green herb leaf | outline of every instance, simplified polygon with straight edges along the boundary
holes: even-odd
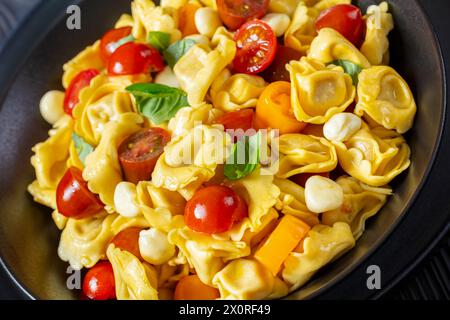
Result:
[[[119,47],[125,44],[130,42],[134,42],[136,39],[131,35],[130,35],[121,39],[114,43],[111,43],[109,46],[112,52],[116,51]]]
[[[74,143],[78,156],[82,163],[85,164],[85,160],[88,155],[94,151],[94,148],[81,137],[76,134],[77,133],[72,133],[72,139]]]
[[[258,167],[260,159],[261,134],[259,131],[256,135],[250,136],[245,136],[240,140],[234,144],[231,156],[227,161],[224,168],[224,175],[230,180],[238,180],[243,178],[249,175]]]
[[[157,125],[169,120],[176,114],[179,109],[189,106],[186,93],[182,90],[164,85],[152,83],[137,83],[139,84],[134,84],[126,88],[126,90],[133,94],[136,100],[139,111]]]
[[[196,44],[196,41],[192,39],[184,39],[179,41],[178,41],[169,46],[164,52],[163,54],[166,61],[171,68],[173,68],[177,62],[181,59],[181,57],[185,55],[189,50],[191,48]]]
[[[170,44],[171,35],[169,33],[156,31],[150,31],[147,38],[147,42],[153,47],[159,51],[162,52],[168,48]]]
[[[350,61],[346,60],[336,60],[328,64],[330,65],[334,65],[339,66],[343,68],[345,73],[349,74],[351,77],[355,86],[358,84],[358,77],[359,73],[364,69],[362,67]]]

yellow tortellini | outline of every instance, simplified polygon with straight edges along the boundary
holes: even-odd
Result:
[[[336,181],[342,188],[344,192],[344,204],[338,209],[323,213],[321,219],[322,223],[326,225],[332,226],[337,222],[344,222],[350,225],[355,240],[359,239],[365,230],[365,221],[376,214],[383,207],[387,200],[388,196],[392,194],[392,190],[388,187],[376,188],[368,186],[354,178],[345,176],[340,178]]]
[[[188,2],[188,0],[161,0],[160,3],[161,7],[165,7],[178,9],[180,8]]]
[[[408,131],[413,125],[414,119],[417,109],[414,97],[407,83],[393,68],[386,66],[376,66],[362,71],[359,76],[358,93],[358,102],[355,109],[355,113],[361,116],[366,115],[378,124],[388,129],[393,129],[402,134]]]
[[[335,143],[340,165],[348,174],[371,186],[380,187],[389,183],[398,175],[408,168],[410,164],[410,149],[403,137],[394,131],[379,127],[371,129],[367,124],[363,124],[363,128],[344,143],[340,142]]]
[[[386,2],[382,2],[379,6],[373,5],[368,8],[366,18],[365,16],[367,26],[365,40],[361,47],[361,52],[365,55],[372,65],[379,65],[383,64],[385,65],[389,64],[389,44],[388,35],[394,28],[394,21],[392,15],[388,11],[388,5]]]
[[[113,267],[116,290],[116,295],[118,300],[158,300],[157,283],[158,285],[156,270],[150,265],[144,262],[140,262],[139,259],[130,253],[114,247],[114,245],[110,245],[107,250],[107,256]]]
[[[175,117],[170,120],[168,126],[168,130],[172,133],[172,137],[180,136],[188,134],[191,129],[200,124],[213,124],[214,121],[224,113],[222,111],[214,108],[208,104],[203,104],[196,107],[185,107],[180,109],[175,116]]]
[[[312,7],[308,7],[304,2],[300,2],[296,9],[292,19],[292,21],[287,31],[286,31],[284,40],[286,46],[290,47],[304,54],[308,51],[311,44],[313,40],[317,34],[315,27],[315,22],[319,14],[318,10]]]
[[[277,175],[278,178],[288,178],[295,175],[303,173],[320,173],[332,171],[336,168],[338,161],[335,148],[327,139],[301,134],[288,134],[286,135],[282,135],[279,139],[279,150],[280,154],[279,165],[279,169]]]
[[[80,270],[84,267],[88,268],[92,267],[100,260],[106,258],[106,251],[109,241],[114,237],[111,226],[118,215],[108,215],[104,213],[97,216],[80,220],[70,219],[68,220],[64,229],[61,234],[61,237],[58,249],[58,254],[61,260],[69,262],[72,268],[76,270]]]
[[[288,286],[278,278],[274,277],[272,273],[257,261],[252,259],[238,259],[232,261],[224,268],[214,276],[213,283],[220,291],[221,295],[221,299],[232,300],[238,299],[243,300],[261,300],[269,297],[273,298],[282,297],[288,293]]]
[[[333,115],[343,112],[355,99],[356,91],[351,78],[348,74],[344,73],[342,67],[327,67],[317,60],[304,57],[299,61],[291,61],[287,67],[290,73],[292,90],[291,99],[292,107],[297,120],[314,124],[323,124],[329,120]]]
[[[213,104],[215,108],[222,110],[226,112],[230,112],[242,109],[256,107],[259,97],[266,87],[266,82],[262,77],[251,75],[237,73],[237,74],[232,75],[228,69],[224,69],[212,84],[210,93]]]
[[[320,268],[337,258],[355,245],[355,240],[349,225],[342,222],[337,222],[332,227],[321,225],[317,225],[310,230],[303,243],[303,252],[292,252],[284,262],[284,268],[282,271],[282,278],[291,286],[289,291],[294,291],[308,281]]]
[[[301,0],[270,0],[269,5],[269,12],[278,13],[283,13],[288,15],[291,16],[293,15],[297,6]]]
[[[36,179],[28,187],[28,192],[33,196],[33,200],[36,202],[53,209],[56,209],[56,189],[43,188]]]
[[[176,64],[174,68],[174,72],[178,79],[181,87],[188,95],[188,100],[191,106],[199,105],[205,101],[205,97],[210,87],[218,75],[233,61],[236,51],[236,47],[235,42],[224,35],[216,34],[211,42],[217,46],[213,49],[208,46],[199,44],[193,46]],[[220,27],[217,32],[220,32]]]

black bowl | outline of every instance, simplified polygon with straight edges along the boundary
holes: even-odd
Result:
[[[49,127],[40,117],[38,105],[41,96],[48,90],[61,88],[62,65],[82,49],[93,42],[112,26],[121,13],[129,12],[130,0],[108,1],[106,8],[104,0],[80,1],[82,17],[82,30],[69,31],[66,26],[66,7],[78,1],[68,0],[48,0],[37,7],[9,41],[0,55],[0,201],[2,208],[0,215],[0,242],[1,262],[18,287],[26,297],[45,299],[72,299],[77,295],[66,288],[67,265],[59,260],[56,253],[60,233],[54,226],[50,216],[50,211],[34,203],[25,188],[34,178],[34,172],[30,164],[31,148],[34,144],[46,138]],[[431,26],[417,1],[389,0],[396,23],[396,28],[391,37],[392,64],[407,80],[415,94],[419,110],[414,128],[406,137],[412,148],[412,165],[409,171],[394,182],[395,194],[379,214],[368,223],[367,230],[354,249],[316,275],[306,286],[287,297],[293,299],[318,297],[327,298],[367,298],[374,295],[367,287],[365,269],[370,263],[382,266],[382,283],[385,288],[419,257],[448,222],[447,172],[440,171],[444,155],[437,156],[444,127],[446,93],[444,68],[439,46]],[[363,8],[380,1],[367,1],[358,1]],[[442,162],[432,170],[435,161]]]

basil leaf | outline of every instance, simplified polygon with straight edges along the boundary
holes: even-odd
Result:
[[[249,175],[258,167],[260,159],[260,153],[261,135],[259,131],[256,135],[250,136],[245,136],[240,140],[234,144],[231,156],[230,157],[224,167],[224,176],[230,180],[238,180],[245,177]]]
[[[78,156],[82,163],[85,164],[85,160],[88,155],[94,151],[94,148],[81,137],[76,134],[77,133],[72,133],[72,139],[74,143]]]
[[[148,34],[147,38],[147,42],[153,47],[159,51],[162,52],[168,48],[170,44],[171,35],[168,33],[156,31],[150,31]]]
[[[109,48],[111,51],[112,52],[116,51],[118,48],[125,44],[130,42],[134,42],[136,39],[131,35],[128,36],[123,38],[114,43],[109,44]]]
[[[192,39],[184,39],[179,41],[178,41],[169,46],[164,52],[163,55],[166,61],[171,68],[173,68],[177,62],[181,59],[181,57],[185,55],[189,50],[191,48],[196,44],[196,41]]]
[[[150,83],[137,83],[139,84],[134,84],[126,88],[135,98],[137,103],[138,109],[142,114],[148,118],[155,124],[160,124],[171,119],[176,114],[178,110],[189,105],[187,98],[187,94],[183,91],[179,89],[160,84]]]
[[[349,74],[351,77],[355,86],[358,84],[358,77],[359,73],[364,69],[362,67],[350,61],[346,60],[336,60],[328,64],[330,65],[334,65],[339,66],[343,68],[345,73]]]

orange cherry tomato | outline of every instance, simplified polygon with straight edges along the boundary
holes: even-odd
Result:
[[[74,78],[72,80],[69,86],[66,91],[65,95],[64,104],[64,110],[66,114],[72,116],[73,110],[79,101],[79,95],[82,89],[90,85],[91,80],[100,74],[99,70],[93,69],[89,69],[81,72]]]
[[[92,300],[112,300],[116,299],[115,285],[115,281],[113,269],[111,263],[108,261],[100,261],[86,273],[83,283],[83,295]]]
[[[198,9],[202,7],[201,5],[195,2],[188,2],[179,9],[179,29],[182,33],[184,37],[194,34],[198,34],[199,33],[196,27],[195,20],[195,15]]]
[[[175,289],[174,296],[174,300],[214,300],[220,298],[220,292],[215,288],[205,285],[200,279],[197,275],[190,275],[182,278],[178,283]]]
[[[324,173],[305,173],[296,175],[291,177],[290,180],[303,187],[304,189],[307,181],[307,180],[313,176],[321,176],[326,178],[330,178],[330,173],[328,172]]]
[[[306,124],[297,120],[294,115],[291,106],[291,86],[289,82],[280,81],[272,83],[264,90],[259,99],[257,104],[255,122],[255,126],[259,129],[266,128],[279,129],[281,135],[291,133],[299,133],[305,128]]]
[[[110,56],[114,51],[114,44],[120,40],[130,35],[132,31],[132,27],[122,27],[124,28],[112,29],[105,33],[101,40],[100,46],[100,50],[101,56],[106,66]]]
[[[219,15],[224,24],[232,31],[236,30],[242,26],[246,22],[250,20],[263,18],[262,17],[266,14],[270,0],[217,0],[217,4]]]
[[[114,244],[115,247],[125,251],[129,252],[138,258],[138,259],[143,260],[140,253],[139,244],[139,234],[144,229],[137,227],[131,227],[123,230],[116,235],[114,237],[110,242],[110,243]]]

